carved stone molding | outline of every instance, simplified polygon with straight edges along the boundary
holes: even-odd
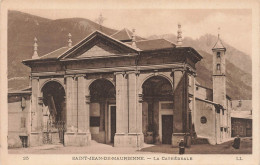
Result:
[[[86,95],[85,98],[86,105],[87,103],[88,105],[91,101],[90,102],[91,96],[90,95]]]
[[[180,71],[183,72],[184,71],[184,67],[175,67],[177,68],[172,68],[172,72]]]
[[[143,94],[141,93],[142,94],[138,94],[138,102],[141,103],[143,102]]]
[[[76,74],[75,77],[86,77],[86,74]]]
[[[38,103],[39,105],[43,105],[43,97],[38,97]]]
[[[31,76],[31,79],[35,79],[39,80],[39,77],[37,76]]]
[[[76,75],[70,74],[68,75],[64,75],[64,78],[72,77],[72,78]]]

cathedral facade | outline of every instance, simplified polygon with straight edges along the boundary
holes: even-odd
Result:
[[[62,143],[66,146],[80,146],[89,145],[92,139],[100,143],[112,143],[116,147],[142,147],[144,143],[161,144],[170,144],[177,147],[180,140],[184,138],[186,146],[196,143],[197,139],[205,139],[211,144],[217,144],[223,142],[231,137],[230,122],[231,99],[226,95],[225,60],[225,48],[219,39],[213,49],[213,90],[202,86],[196,81],[196,63],[202,60],[202,56],[194,49],[190,47],[182,47],[181,26],[179,25],[177,45],[164,39],[146,40],[136,36],[134,32],[126,29],[121,30],[110,36],[99,31],[95,31],[78,43],[72,46],[71,35],[69,35],[68,45],[50,53],[39,57],[37,53],[37,40],[35,40],[35,51],[32,59],[24,60],[24,64],[31,68],[31,91],[29,109],[27,134],[29,146],[36,146],[51,143]]]

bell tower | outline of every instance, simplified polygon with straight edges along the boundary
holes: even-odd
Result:
[[[218,39],[216,43],[212,49],[213,53],[213,77],[212,75],[213,81],[213,101],[217,103],[222,105],[225,109],[226,105],[226,75],[225,69],[226,71],[225,56],[226,48],[224,47],[220,38],[220,36],[218,33]]]

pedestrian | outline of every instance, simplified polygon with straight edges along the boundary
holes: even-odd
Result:
[[[184,154],[185,152],[185,146],[184,141],[182,138],[179,143],[179,154]]]
[[[239,149],[240,147],[240,138],[238,134],[236,138],[235,138],[232,146],[236,149]]]

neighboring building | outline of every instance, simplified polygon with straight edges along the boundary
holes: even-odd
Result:
[[[209,139],[208,140],[210,144],[218,144],[223,142],[229,139],[231,135],[231,122],[230,118],[231,106],[231,99],[226,93],[226,67],[225,63],[226,49],[223,45],[218,34],[218,40],[212,49],[213,53],[213,73],[212,77],[213,81],[213,89],[207,88],[200,85],[196,82],[196,87],[195,96],[197,101],[195,106],[194,115],[195,131],[198,137]]]
[[[28,130],[28,137],[31,147],[48,143],[62,143],[66,146],[72,145],[79,146],[88,145],[91,139],[101,143],[113,143],[115,147],[142,147],[143,143],[170,144],[177,147],[180,139],[185,138],[186,145],[190,146],[192,139],[201,138],[206,138],[210,144],[220,144],[231,137],[231,122],[230,118],[231,100],[226,94],[225,61],[225,49],[219,37],[213,49],[213,89],[206,88],[196,83],[196,64],[203,58],[197,51],[190,47],[182,47],[181,25],[179,25],[177,45],[164,39],[146,40],[135,36],[134,32],[124,29],[110,36],[98,31],[94,32],[73,46],[69,35],[68,45],[43,56],[38,56],[36,38],[33,58],[22,62],[31,68],[31,91],[30,122]]]
[[[30,133],[29,131],[30,129],[30,115],[31,107],[30,109],[31,103],[31,89],[24,89],[26,90],[17,91],[13,91],[8,93],[8,146],[11,147],[26,147],[29,145],[28,142],[28,137]]]
[[[233,100],[232,102],[233,108],[231,112],[232,133],[231,136],[234,137],[238,135],[242,137],[251,137],[252,135],[252,101],[250,100]]]

